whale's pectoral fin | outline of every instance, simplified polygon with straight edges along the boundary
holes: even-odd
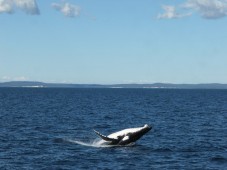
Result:
[[[124,136],[125,137],[121,140],[124,141],[129,140],[129,136],[128,135]]]
[[[95,129],[94,131],[95,133],[104,140],[107,141],[114,142],[114,143],[119,141],[119,139],[110,138],[104,135],[103,135],[97,131]]]
[[[118,144],[121,145],[126,145],[130,143],[130,135],[125,135]]]

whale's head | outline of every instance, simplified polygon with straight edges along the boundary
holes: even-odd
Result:
[[[144,134],[148,132],[152,129],[152,126],[150,126],[147,124],[145,124],[141,130],[145,133]]]

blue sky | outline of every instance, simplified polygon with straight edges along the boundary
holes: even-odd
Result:
[[[153,83],[157,82],[170,83],[227,83],[227,0],[113,0],[15,0],[0,0],[0,82],[20,80],[68,83],[98,83],[102,84],[125,83]]]

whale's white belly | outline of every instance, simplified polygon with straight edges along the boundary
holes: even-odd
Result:
[[[119,135],[120,136],[125,136],[130,133],[134,133],[141,130],[143,128],[132,128],[128,129],[125,129],[121,131],[116,132],[109,135],[107,136],[110,138],[112,138],[117,139]]]

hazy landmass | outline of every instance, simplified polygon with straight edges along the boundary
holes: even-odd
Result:
[[[4,82],[0,83],[0,87],[24,87],[43,88],[149,88],[158,89],[162,88],[169,89],[227,89],[227,84],[212,83],[204,84],[179,84],[163,83],[143,84],[113,84],[109,85],[95,84],[77,84],[57,83],[49,83],[30,81],[12,81],[8,82]]]

